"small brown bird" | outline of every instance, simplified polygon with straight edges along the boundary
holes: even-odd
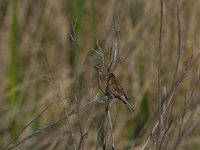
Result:
[[[97,68],[98,74],[98,83],[101,90],[105,95],[110,96],[113,98],[116,98],[120,100],[125,104],[126,104],[130,112],[134,112],[134,110],[128,101],[128,100],[122,87],[121,86],[113,73],[111,73],[109,67],[104,63],[100,63],[95,66],[96,70]]]

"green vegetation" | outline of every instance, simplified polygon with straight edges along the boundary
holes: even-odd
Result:
[[[19,53],[19,34],[18,19],[17,2],[14,0],[12,2],[12,15],[11,32],[11,40],[10,38],[11,43],[10,47],[11,51],[10,51],[11,56],[10,63],[10,84],[11,90],[14,90],[18,84],[19,80],[19,61],[20,60]],[[13,106],[15,106],[17,99],[17,92],[12,92],[14,93],[10,95],[10,104]]]

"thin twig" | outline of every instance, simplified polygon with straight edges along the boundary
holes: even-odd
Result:
[[[107,120],[106,122],[107,119],[109,107],[110,99],[109,93],[110,94],[108,90],[109,86],[109,79],[108,77],[106,89],[106,93],[107,97],[106,95],[105,108],[105,120],[106,118],[105,122],[104,137],[103,150],[106,150],[107,143],[106,145],[107,141],[107,137],[108,133],[107,130],[108,132],[107,127]]]
[[[161,141],[159,145],[159,150],[161,150],[161,148],[163,141],[165,137],[165,136],[169,130],[172,124],[172,119],[169,123],[169,124],[166,130],[165,131],[162,136]]]
[[[66,120],[69,126],[70,132],[71,134],[74,147],[74,150],[76,150],[77,149],[75,137],[75,134],[73,130],[70,122],[69,121],[68,116],[66,110],[66,108],[64,108]]]
[[[108,136],[107,130],[107,126],[106,119],[104,125],[105,125],[104,132],[104,139],[103,146],[103,150],[106,150],[107,149],[106,145],[107,146],[106,142],[107,144],[107,134]],[[106,114],[106,116],[107,116],[107,115]]]
[[[103,127],[106,117],[106,115],[104,115],[103,120],[102,120],[100,125],[99,126],[97,134],[97,142],[95,148],[95,150],[98,150],[99,142],[100,138],[101,134],[100,136],[102,125]],[[105,136],[105,135],[104,134],[104,136]]]
[[[160,0],[160,28],[159,43],[159,53],[158,68],[158,106],[159,114],[158,118],[159,116],[159,121],[158,128],[157,137],[158,143],[156,145],[158,146],[159,140],[160,142],[161,126],[162,126],[161,121],[162,117],[161,119],[162,109],[162,93],[161,89],[162,87],[161,78],[161,74],[162,58],[162,40],[163,24],[163,0]],[[158,147],[156,148],[158,149]]]
[[[116,25],[117,23],[116,30],[116,38],[114,50],[114,53],[112,53],[112,61],[110,63],[110,67],[111,69],[109,70],[113,71],[117,66],[120,61],[121,61],[120,56],[120,30],[121,26],[119,14],[117,14],[117,21]]]
[[[114,140],[113,131],[112,122],[110,114],[110,110],[108,110],[108,116],[110,128],[112,140],[112,150],[116,149],[115,148],[115,145]]]
[[[100,55],[100,56],[102,59],[103,64],[105,61],[104,56],[104,52],[106,52],[102,50],[99,44],[98,40],[96,40],[96,45],[97,43],[98,50],[93,49],[95,48],[90,49],[95,52],[99,55]]]
[[[178,53],[176,65],[175,71],[173,79],[173,84],[175,84],[177,72],[178,72],[180,62],[181,50],[181,30],[180,17],[180,13],[178,12],[180,12],[179,8],[179,4],[178,0],[176,0],[177,15],[177,20],[178,34]]]
[[[46,54],[44,50],[45,49],[41,47],[43,46],[39,45],[40,49],[42,53],[47,67],[50,71],[50,73],[51,79],[46,78],[48,79],[47,80],[55,86],[58,92],[58,95],[61,100],[62,95],[61,97],[61,94],[60,85],[56,82],[55,77],[52,72],[50,68]]]
[[[84,109],[86,107],[91,104],[95,102],[97,102],[104,97],[106,97],[104,95],[99,97],[98,97],[83,105],[79,107],[80,110]],[[76,107],[69,113],[67,114],[70,116],[77,113]]]
[[[81,135],[79,143],[78,149],[81,149],[81,147],[83,140],[83,131],[80,118],[80,114],[79,110],[80,112],[79,104],[76,96],[75,98],[76,104],[77,116],[79,128]]]
[[[99,44],[98,40],[96,41],[98,49],[101,55],[103,63],[105,62],[104,56],[104,52],[101,48]]]
[[[199,117],[195,123],[193,123],[193,124],[187,131],[185,134],[185,136],[192,132],[200,123],[200,119]]]

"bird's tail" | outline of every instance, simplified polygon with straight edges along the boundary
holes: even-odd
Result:
[[[132,106],[128,103],[126,103],[127,106],[130,112],[135,112],[135,111]]]
[[[122,100],[124,104],[126,104],[130,112],[135,112],[135,111],[131,105],[128,101],[126,96],[125,95],[121,97],[121,101]]]

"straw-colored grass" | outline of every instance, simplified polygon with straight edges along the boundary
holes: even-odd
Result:
[[[99,142],[99,148],[102,149],[104,137],[107,137],[107,149],[111,149],[112,141],[108,122],[99,127],[103,121],[105,110],[104,103],[96,102],[82,108],[87,103],[102,95],[97,83],[97,76],[94,66],[101,61],[101,57],[91,49],[98,50],[97,40],[101,49],[105,51],[105,60],[109,64],[110,51],[115,49],[116,42],[120,43],[120,56],[122,60],[114,71],[136,112],[131,114],[120,101],[113,101],[110,105],[113,137],[116,149],[140,149],[144,146],[148,149],[200,149],[200,130],[199,126],[200,102],[200,62],[198,58],[200,51],[200,23],[199,14],[200,0],[178,0],[178,6],[175,0],[164,1],[163,10],[162,55],[160,65],[160,72],[161,86],[158,91],[158,74],[160,19],[160,1],[156,0],[146,1],[137,0],[133,1],[122,1],[118,0],[102,1],[62,0],[58,1],[48,0],[22,0],[16,1],[0,0],[0,7],[0,84],[0,147],[5,148],[10,141],[15,138],[7,148],[12,147],[16,149],[73,149],[77,148],[94,149],[97,145],[97,138]],[[158,101],[158,95],[162,96],[162,111],[166,111],[161,118],[159,125],[160,129],[153,130],[159,120]],[[79,108],[78,113],[67,116],[75,107]],[[108,124],[108,135],[104,134],[105,124]],[[120,38],[116,33],[116,29],[120,29]],[[171,102],[166,110],[167,105],[170,100]],[[179,17],[180,24],[179,26],[177,13]],[[180,53],[180,61],[177,60]],[[23,130],[30,122],[29,126]]]

